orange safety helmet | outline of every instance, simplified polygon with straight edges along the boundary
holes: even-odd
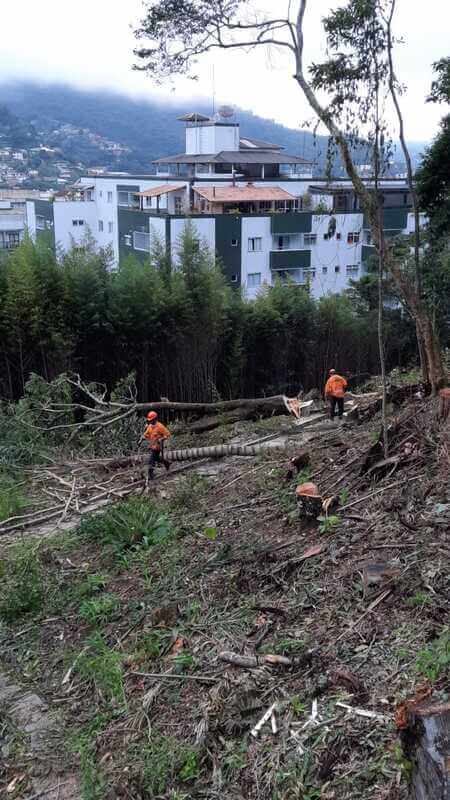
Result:
[[[147,420],[149,421],[153,421],[158,419],[158,416],[156,412],[154,411],[150,411],[147,415]]]

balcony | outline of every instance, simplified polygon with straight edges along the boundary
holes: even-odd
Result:
[[[277,250],[270,252],[270,269],[273,271],[295,269],[309,269],[311,265],[311,250]]]
[[[312,216],[311,212],[289,212],[289,211],[283,214],[276,214],[271,217],[271,232],[273,235],[310,233],[312,226]]]

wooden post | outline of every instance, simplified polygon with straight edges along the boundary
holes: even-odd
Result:
[[[450,800],[450,702],[442,704],[423,704],[409,710],[408,717],[408,725],[402,734],[405,754],[412,763],[411,788],[411,796],[413,800]]]

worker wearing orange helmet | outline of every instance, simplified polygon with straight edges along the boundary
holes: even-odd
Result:
[[[148,441],[150,448],[148,462],[148,480],[152,480],[154,476],[154,469],[156,464],[162,461],[167,471],[170,467],[170,462],[164,459],[164,443],[171,435],[169,431],[163,424],[158,421],[158,414],[154,411],[150,411],[147,415],[148,424],[142,438]]]
[[[345,391],[347,387],[347,383],[346,379],[336,373],[336,369],[330,369],[328,379],[325,386],[325,399],[329,401],[330,413],[330,420],[334,419],[337,407],[338,411],[338,415],[341,420],[344,412],[344,401]]]

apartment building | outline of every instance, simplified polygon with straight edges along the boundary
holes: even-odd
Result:
[[[66,250],[82,242],[88,230],[100,248],[110,246],[115,264],[128,255],[147,258],[156,239],[168,248],[176,265],[181,233],[188,220],[199,239],[219,256],[231,286],[240,286],[250,299],[265,285],[272,285],[276,279],[308,285],[314,297],[343,291],[351,280],[360,277],[368,257],[373,250],[365,218],[349,181],[341,180],[332,182],[312,177],[312,164],[299,156],[287,154],[280,145],[242,136],[239,124],[227,108],[212,118],[194,112],[178,119],[185,125],[185,152],[156,160],[152,175],[132,175],[121,173],[95,174],[81,177],[68,194],[57,195],[45,214],[42,209],[36,216],[52,227],[56,244]],[[392,179],[383,182],[384,224],[390,233],[405,233],[412,229],[411,198],[404,180]]]

